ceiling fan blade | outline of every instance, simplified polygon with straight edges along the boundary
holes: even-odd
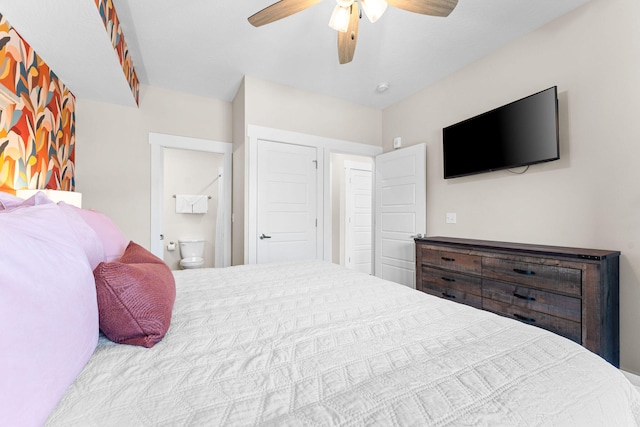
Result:
[[[338,32],[338,55],[340,64],[345,64],[351,62],[353,58],[357,41],[359,17],[359,11],[358,2],[354,2],[351,6],[350,19],[348,28],[346,32]]]
[[[271,23],[278,20],[289,16],[306,9],[322,1],[323,0],[281,0],[256,13],[250,17],[248,19],[251,24],[256,27]]]
[[[454,9],[457,6],[458,0],[386,0],[389,5],[412,12],[428,15],[445,17],[449,15]]]

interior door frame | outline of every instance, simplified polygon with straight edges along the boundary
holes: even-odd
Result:
[[[245,203],[244,244],[244,264],[255,264],[257,257],[257,190],[258,186],[257,171],[258,163],[257,159],[258,145],[259,140],[315,147],[318,151],[318,177],[317,184],[319,216],[318,220],[320,252],[324,261],[331,261],[331,243],[332,239],[331,208],[330,158],[332,153],[351,154],[369,157],[374,157],[383,151],[382,147],[284,130],[254,125],[247,125],[247,140],[245,178]]]
[[[164,258],[164,242],[161,237],[162,232],[163,210],[164,172],[164,148],[181,149],[214,153],[223,155],[223,170],[222,174],[223,186],[223,192],[221,198],[223,205],[223,231],[224,235],[223,244],[223,267],[231,266],[231,234],[232,192],[232,143],[155,133],[149,132],[148,141],[151,146],[151,181],[150,244],[152,253],[162,259]],[[216,246],[216,252],[220,249]]]

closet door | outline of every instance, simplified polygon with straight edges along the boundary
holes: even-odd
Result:
[[[257,251],[256,262],[261,263],[321,258],[322,254],[319,245],[318,229],[317,160],[317,149],[313,147],[259,140],[258,144],[257,187],[257,224],[256,245]]]
[[[382,278],[415,288],[415,253],[413,235],[426,233],[426,144],[420,144],[376,156],[375,171],[375,275]]]
[[[373,210],[373,180],[372,165],[347,161],[345,165],[345,258],[345,266],[372,275],[373,265],[373,244],[372,240],[373,234],[372,230]]]

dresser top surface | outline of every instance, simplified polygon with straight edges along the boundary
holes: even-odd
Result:
[[[519,243],[479,240],[449,237],[436,236],[432,237],[415,238],[415,242],[419,243],[454,246],[471,249],[471,248],[487,250],[501,250],[549,255],[591,260],[600,260],[612,257],[616,257],[620,255],[620,251],[554,246]]]

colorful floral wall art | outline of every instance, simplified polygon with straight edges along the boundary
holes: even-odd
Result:
[[[75,190],[75,97],[31,47],[0,14],[0,83],[17,96],[21,102],[8,106],[0,111],[0,191],[11,192],[20,188],[39,189]]]
[[[99,11],[100,16],[109,35],[112,44],[117,54],[124,72],[125,76],[133,94],[136,104],[139,104],[139,82],[122,30],[116,11],[113,4],[112,0],[94,0]]]

